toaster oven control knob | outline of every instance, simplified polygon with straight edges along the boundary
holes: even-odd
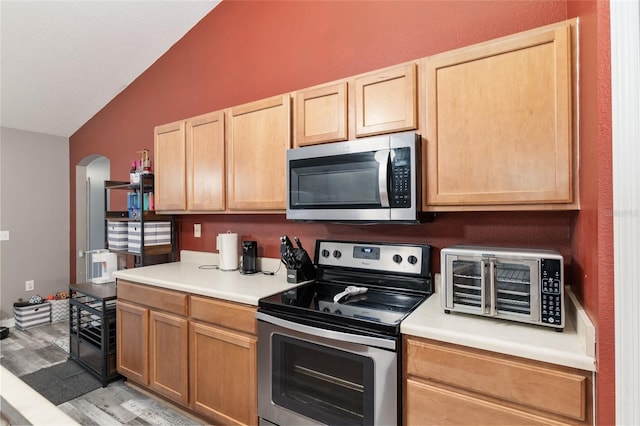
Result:
[[[417,257],[412,255],[410,255],[407,260],[410,264],[415,265],[418,261]]]
[[[341,256],[342,255],[340,251],[338,250],[334,250],[333,252],[333,256],[337,259],[339,259]]]
[[[321,255],[326,258],[329,257],[330,253],[327,249],[323,249],[321,252]]]
[[[402,262],[402,256],[401,256],[397,254],[393,256],[393,261],[398,264]]]

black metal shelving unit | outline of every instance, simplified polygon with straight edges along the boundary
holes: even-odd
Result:
[[[135,257],[133,267],[142,266],[159,263],[176,261],[176,234],[174,217],[172,215],[158,214],[153,210],[145,208],[145,194],[152,194],[154,189],[154,174],[142,174],[139,183],[132,183],[124,181],[113,181],[109,180],[104,182],[105,216],[105,247],[112,252]],[[122,222],[126,223],[133,222],[139,223],[141,228],[141,239],[140,250],[135,252],[128,250],[115,249],[109,246],[107,222]],[[124,193],[136,191],[139,195],[139,202],[138,211],[136,217],[130,217],[128,210],[112,210],[108,208],[111,194],[114,190]],[[171,224],[171,239],[169,244],[155,245],[150,245],[145,242],[145,222],[167,222]]]
[[[70,285],[70,322],[70,358],[78,363],[101,380],[104,388],[111,381],[120,377],[116,370],[117,364],[116,339],[116,284],[105,284],[80,283]]]

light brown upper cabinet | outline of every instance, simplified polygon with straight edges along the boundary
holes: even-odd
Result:
[[[154,198],[156,211],[186,211],[186,201],[185,184],[186,180],[185,165],[185,121],[180,121],[155,127],[154,135],[155,179]]]
[[[286,207],[286,150],[291,146],[290,139],[290,95],[286,94],[250,103],[228,109],[227,115],[227,206],[229,211],[284,211]]]
[[[225,148],[224,111],[218,111],[205,114],[181,121],[156,127],[155,132],[155,172],[156,184],[155,193],[156,210],[177,213],[186,211],[193,212],[217,212],[225,210]]]
[[[391,68],[361,76],[355,78],[355,106],[356,124],[355,129],[357,137],[386,133],[404,131],[417,128],[417,96],[416,65],[411,63],[402,66]]]
[[[295,103],[294,116],[294,146],[299,147],[316,144],[350,140],[365,136],[418,129],[417,110],[418,101],[417,92],[417,64],[412,62],[297,91],[294,96]]]
[[[224,111],[219,111],[198,116],[186,121],[187,207],[189,211],[198,212],[225,211],[225,196],[226,192],[225,177]]]
[[[325,86],[300,91],[295,94],[295,110],[296,122],[295,135],[296,147],[328,142],[343,141],[348,139],[347,102],[347,82],[343,81]]]
[[[423,178],[423,208],[430,211],[517,209],[574,209],[578,207],[575,176],[577,153],[573,138],[575,120],[572,105],[574,86],[573,42],[575,24],[573,20],[425,58],[426,98],[426,137],[423,143],[423,164],[427,165]]]

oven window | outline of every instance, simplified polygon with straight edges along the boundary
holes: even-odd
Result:
[[[498,262],[496,265],[496,308],[503,313],[530,315],[531,311],[531,283],[530,268],[528,265],[517,263],[502,263]]]
[[[373,424],[374,414],[374,364],[372,358],[280,335],[275,333],[272,337],[273,348],[272,383],[272,399],[274,403],[322,423],[334,425],[356,425]]]

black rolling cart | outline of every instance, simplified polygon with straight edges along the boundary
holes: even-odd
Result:
[[[116,343],[116,283],[106,284],[80,283],[70,285],[70,322],[70,358],[78,363],[101,380],[104,388],[111,381],[120,377],[116,369],[117,362]]]

